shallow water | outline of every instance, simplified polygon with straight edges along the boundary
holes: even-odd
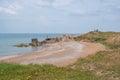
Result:
[[[0,57],[12,55],[22,54],[25,53],[38,50],[39,49],[44,48],[42,47],[38,47],[34,48],[36,47],[32,47],[22,48],[14,47],[14,45],[22,43],[30,43],[32,38],[38,38],[39,41],[41,41],[47,38],[48,37],[55,37],[64,35],[62,34],[10,34],[6,33],[8,34],[0,34]]]

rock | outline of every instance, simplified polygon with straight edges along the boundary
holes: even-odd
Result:
[[[40,44],[37,38],[33,38],[35,39],[32,39],[31,44],[33,46],[39,46]]]
[[[74,36],[69,34],[66,34],[61,37],[51,38],[47,38],[45,41],[45,43],[53,43],[63,41],[67,41],[75,39],[74,38]]]
[[[56,42],[56,38],[47,38],[45,41],[45,43],[55,43]]]
[[[60,42],[61,41],[61,37],[56,37],[56,42]]]
[[[28,44],[24,43],[16,45],[14,46],[19,47],[26,47],[30,46],[35,47],[43,45],[49,43],[54,43],[62,41],[67,41],[74,40],[74,36],[69,34],[66,34],[61,37],[52,38],[48,38],[43,41],[40,42],[40,40],[39,42],[37,38],[34,38],[30,41],[32,42]]]
[[[69,34],[65,34],[64,36],[63,34],[62,40],[65,41],[74,40],[74,36]]]
[[[28,47],[29,45],[30,44],[22,43],[14,46],[19,47]]]

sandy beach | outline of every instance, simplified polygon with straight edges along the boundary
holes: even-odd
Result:
[[[50,44],[45,45],[49,47],[46,47],[46,48],[33,52],[20,55],[10,56],[0,58],[0,61],[3,62],[8,62],[15,63],[26,64],[24,65],[29,64],[52,64],[60,67],[64,67],[70,64],[72,64],[76,62],[78,60],[76,59],[87,57],[89,55],[95,54],[98,51],[105,50],[105,47],[101,44],[97,43],[83,42],[70,41],[68,42],[61,42]]]

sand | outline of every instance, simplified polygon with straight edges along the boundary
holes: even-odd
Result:
[[[1,62],[8,62],[15,63],[26,64],[24,65],[29,64],[52,64],[56,66],[63,67],[64,67],[71,64],[75,63],[79,58],[83,58],[88,56],[89,55],[95,54],[98,50],[99,51],[105,50],[105,46],[104,46],[101,44],[97,43],[83,42],[70,41],[68,42],[61,42],[50,44],[45,45],[49,47],[47,47],[45,48],[37,51],[25,54],[17,55],[13,56],[9,56],[1,58],[0,59]]]

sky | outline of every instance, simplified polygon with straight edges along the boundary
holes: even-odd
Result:
[[[102,31],[113,31],[120,32],[120,0],[0,0],[0,33],[83,33],[88,32],[93,30],[98,29]]]

